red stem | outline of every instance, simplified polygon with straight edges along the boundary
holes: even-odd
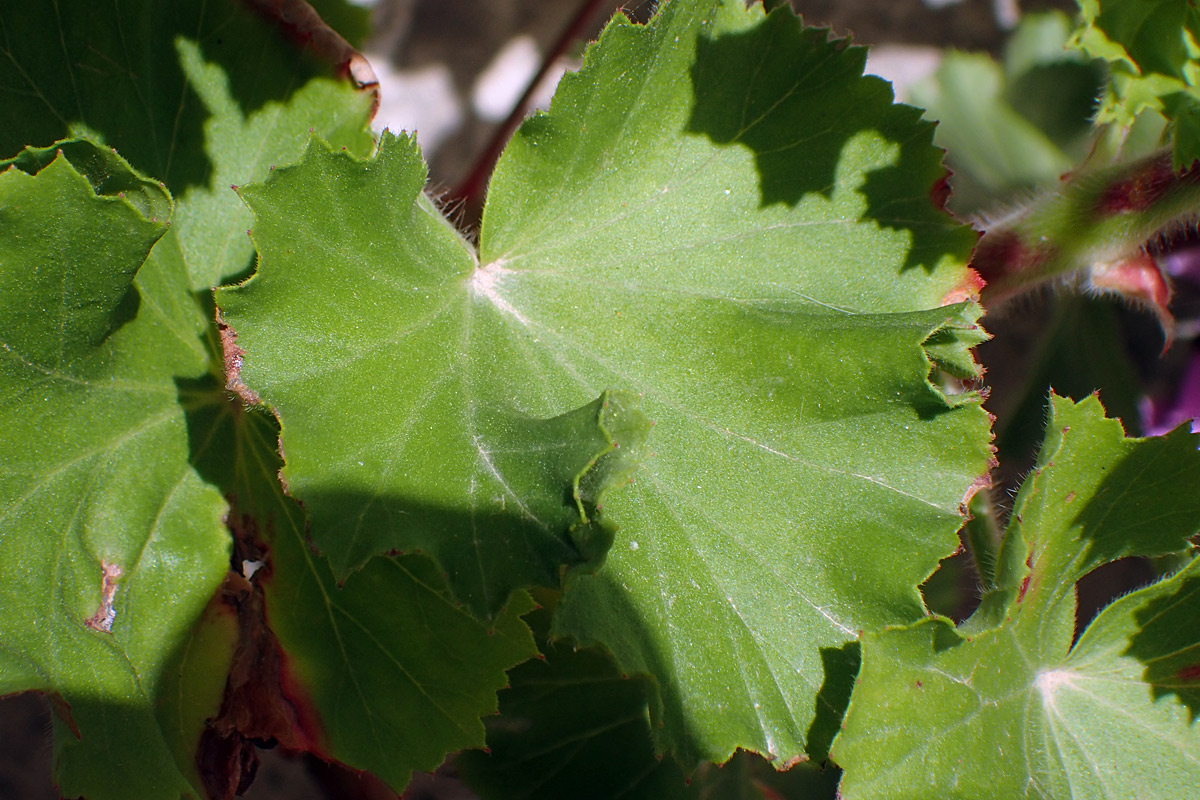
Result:
[[[506,119],[495,131],[487,147],[477,159],[470,173],[454,190],[451,197],[464,203],[470,215],[474,216],[482,205],[482,195],[498,158],[512,135],[523,121],[534,92],[558,58],[564,54],[574,41],[582,37],[587,26],[600,7],[612,4],[614,0],[585,0],[544,58],[539,69]]]

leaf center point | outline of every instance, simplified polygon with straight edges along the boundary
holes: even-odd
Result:
[[[517,321],[524,326],[529,326],[529,320],[508,302],[500,293],[500,289],[506,277],[512,275],[513,271],[505,268],[501,259],[477,268],[468,281],[468,286],[473,298],[486,300],[499,311]]]

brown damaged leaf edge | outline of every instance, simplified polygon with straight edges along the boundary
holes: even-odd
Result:
[[[242,381],[240,374],[245,354],[245,350],[237,344],[237,333],[224,320],[218,308],[216,315],[216,322],[219,332],[223,355],[225,382],[225,386],[227,390],[236,394],[248,405],[262,405],[261,398]]]
[[[210,797],[231,800],[246,790],[253,781],[258,765],[257,745],[283,747],[290,751],[311,753],[324,761],[332,762],[315,708],[289,669],[286,656],[267,622],[262,581],[270,577],[269,551],[260,537],[255,518],[237,511],[233,498],[227,522],[234,538],[232,565],[216,600],[238,619],[238,638],[219,714],[207,723],[196,756],[197,767]],[[246,561],[263,562],[253,582],[242,575],[239,566]]]
[[[370,92],[373,97],[370,115],[373,119],[379,104],[379,87],[378,80],[367,59],[346,40],[325,22],[311,5],[303,0],[243,0],[246,6],[276,24],[289,38],[302,47],[308,47],[321,59],[333,65],[361,91]]]
[[[225,322],[218,308],[214,317],[219,331],[223,357],[226,390],[235,394],[247,405],[266,407],[259,396],[242,381],[240,375],[246,351],[237,344],[237,332]],[[277,476],[285,494],[292,496],[281,468]],[[281,463],[287,463],[281,438],[277,438],[277,449]]]

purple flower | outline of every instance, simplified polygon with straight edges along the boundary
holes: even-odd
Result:
[[[1156,400],[1144,397],[1141,406],[1142,424],[1144,435],[1161,435],[1173,429],[1185,421],[1191,420],[1191,431],[1200,434],[1200,347],[1194,346],[1182,374],[1181,379],[1173,396]],[[1197,256],[1196,263],[1200,267],[1200,249],[1192,251]],[[1196,278],[1200,278],[1199,270]]]

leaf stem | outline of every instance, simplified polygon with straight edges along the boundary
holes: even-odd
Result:
[[[612,4],[613,0],[584,0],[577,11],[543,59],[539,68],[505,120],[495,130],[487,146],[477,159],[466,178],[462,180],[452,193],[452,200],[464,203],[464,215],[473,222],[478,220],[483,202],[484,190],[496,163],[508,141],[523,121],[534,93],[554,64],[576,40],[582,37],[589,23],[601,7]]]

